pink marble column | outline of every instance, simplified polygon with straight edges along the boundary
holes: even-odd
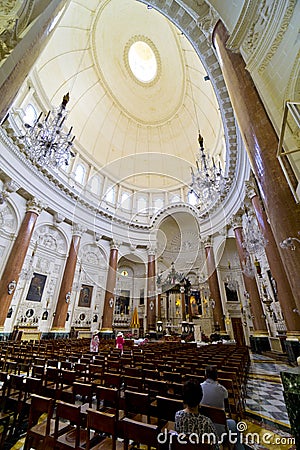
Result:
[[[207,240],[204,244],[205,248],[206,258],[206,262],[208,274],[208,281],[210,292],[210,296],[214,301],[215,305],[213,309],[213,314],[214,326],[220,328],[220,334],[226,334],[224,319],[224,315],[222,305],[220,290],[216,268],[214,255],[212,246],[210,240]]]
[[[276,283],[278,300],[282,311],[287,330],[287,337],[300,337],[300,316],[296,311],[296,303],[283,265],[281,259],[266,213],[263,207],[254,187],[251,182],[246,182],[246,192],[249,199],[251,199],[252,203],[258,222],[260,230],[267,241],[268,241],[265,250],[271,273]]]
[[[283,172],[276,156],[279,140],[258,93],[250,74],[246,69],[244,60],[240,54],[234,53],[225,47],[229,36],[223,24],[219,21],[214,29],[213,40],[219,59],[220,65],[241,133],[248,155],[262,198],[274,237],[298,310],[300,311],[300,264],[299,251],[292,251],[280,248],[279,243],[289,236],[297,236],[300,229],[300,204],[296,204]]]
[[[112,327],[114,310],[115,300],[115,294],[116,280],[118,261],[118,251],[119,245],[112,241],[110,247],[110,253],[108,273],[107,276],[106,289],[104,301],[103,316],[101,332],[112,332]]]
[[[55,312],[54,319],[52,325],[52,331],[65,331],[65,326],[69,303],[71,299],[72,288],[73,284],[76,267],[79,248],[81,237],[85,230],[79,225],[75,224],[73,227],[73,233],[68,256],[65,266],[59,294]]]
[[[148,253],[147,279],[147,331],[152,331],[156,329],[156,278],[155,273],[156,275],[155,264],[155,250],[149,250]]]
[[[19,278],[34,229],[38,216],[40,213],[42,208],[41,203],[34,199],[27,201],[27,207],[25,215],[12,248],[2,275],[0,282],[0,301],[1,305],[0,312],[0,326],[3,328],[7,315]]]

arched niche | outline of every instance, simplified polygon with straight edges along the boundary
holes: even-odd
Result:
[[[145,288],[146,285],[147,267],[145,263],[141,257],[132,253],[127,254],[122,256],[118,263],[118,270],[116,284],[116,291],[117,295],[126,293],[127,294],[122,296],[128,296],[129,291],[130,298],[135,303],[135,299],[139,299],[141,294],[141,290]]]
[[[181,211],[165,217],[157,230],[157,248],[158,272],[164,272],[170,268],[172,261],[175,265],[176,270],[185,274],[189,273],[192,269],[201,267],[204,256],[204,251],[203,246],[200,240],[199,226],[198,221],[193,215],[185,211]]]
[[[62,256],[62,255],[66,255],[68,249],[67,238],[63,232],[58,228],[52,225],[48,224],[44,224],[37,227],[33,234],[32,243],[38,247],[38,249],[42,249],[54,254]]]

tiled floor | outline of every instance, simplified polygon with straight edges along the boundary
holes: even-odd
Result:
[[[252,433],[258,433],[260,437],[256,439],[255,443],[249,446],[254,449],[282,449],[287,450],[296,448],[290,433],[290,425],[288,416],[285,405],[280,375],[280,371],[286,370],[291,367],[273,360],[265,356],[259,355],[252,355],[250,372],[247,386],[246,415],[247,432]]]
[[[246,406],[250,411],[264,415],[271,420],[279,421],[288,426],[289,426],[289,421],[283,396],[282,385],[279,383],[274,383],[257,379],[249,379],[247,387],[247,393]]]

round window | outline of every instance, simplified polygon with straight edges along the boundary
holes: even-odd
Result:
[[[154,53],[150,46],[146,42],[142,41],[137,41],[132,44],[129,49],[128,54],[128,60],[130,68],[133,74],[140,82],[145,83],[149,83],[154,80],[157,74],[157,61]]]

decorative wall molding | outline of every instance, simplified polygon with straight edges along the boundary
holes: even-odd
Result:
[[[241,45],[246,63],[247,70],[251,73],[257,71],[261,75],[269,63],[276,52],[287,30],[296,5],[296,0],[261,0],[257,5],[254,16],[253,14],[250,22],[244,24],[248,31]]]
[[[7,203],[1,207],[0,205],[0,235],[8,236],[9,237],[13,237],[15,234],[17,230],[17,218],[14,210],[12,206],[8,203]]]
[[[66,255],[67,251],[67,244],[66,239],[62,232],[57,228],[50,225],[43,225],[36,228],[33,235],[33,241],[37,243],[38,248],[42,248],[47,249],[47,251],[53,252],[59,255]]]
[[[232,32],[226,44],[227,48],[234,52],[238,53],[248,31],[248,24],[252,22],[260,0],[246,0],[243,5],[242,11],[236,24],[235,28]]]
[[[258,73],[261,74],[265,69],[276,52],[283,38],[283,37],[287,30],[290,22],[290,19],[293,14],[297,1],[298,0],[289,0],[284,16],[282,20],[280,28],[272,44],[269,48],[269,50],[258,70]]]

